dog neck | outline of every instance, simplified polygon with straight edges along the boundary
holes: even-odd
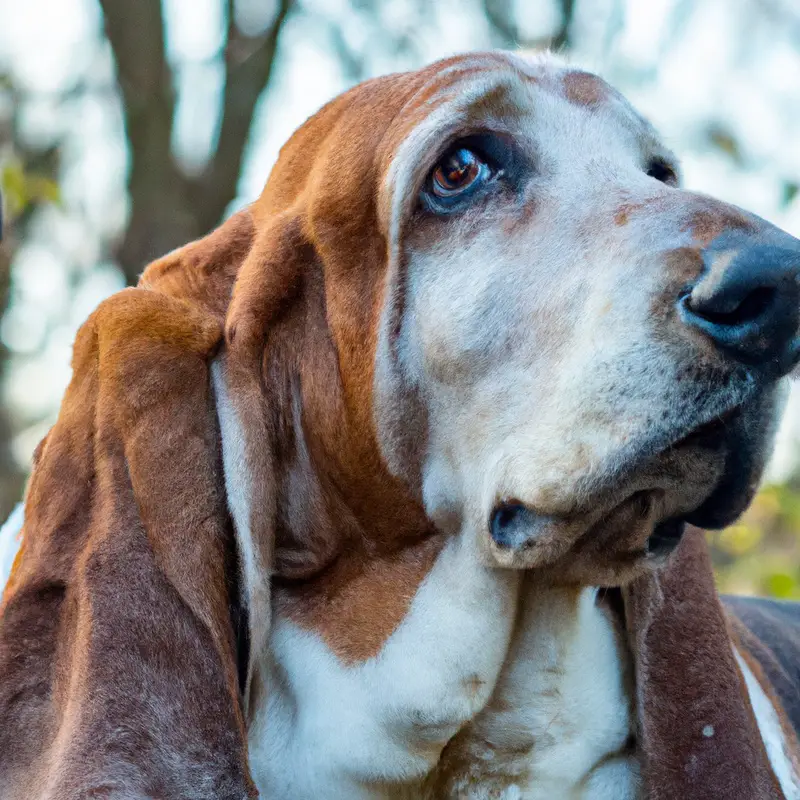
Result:
[[[250,750],[253,773],[261,791],[270,796],[305,798],[335,796],[370,799],[521,797],[554,800],[573,798],[620,799],[637,797],[638,769],[631,747],[631,684],[629,660],[618,618],[596,602],[596,590],[544,589],[524,573],[486,569],[476,561],[470,544],[453,538],[446,544],[412,600],[409,611],[376,656],[360,662],[344,663],[316,630],[296,624],[287,612],[284,591],[276,589],[275,620],[269,648],[258,663],[270,688],[269,699],[251,711]]]

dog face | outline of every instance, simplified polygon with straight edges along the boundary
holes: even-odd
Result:
[[[731,522],[751,500],[767,457],[784,388],[782,380],[799,358],[800,242],[746,212],[679,187],[677,162],[650,127],[617,92],[595,76],[516,56],[495,54],[452,61],[412,98],[387,136],[397,139],[380,198],[389,253],[374,380],[374,408],[379,445],[392,471],[417,489],[428,514],[441,529],[470,535],[491,564],[546,568],[559,580],[618,585],[663,556],[678,540],[685,520],[713,528]]]

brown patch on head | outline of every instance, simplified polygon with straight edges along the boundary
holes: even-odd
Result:
[[[677,308],[681,293],[701,275],[704,268],[701,250],[689,247],[681,247],[668,252],[665,258],[664,272],[666,280],[659,292],[653,295],[650,304],[651,319],[655,321],[654,331],[657,339],[673,339],[676,335],[683,341],[685,326],[678,319]],[[679,322],[679,328],[677,332],[672,323]],[[715,352],[714,347],[709,347],[709,355]],[[701,344],[706,340],[696,337]]]
[[[468,114],[483,117],[501,117],[506,120],[517,121],[522,118],[522,110],[513,102],[511,86],[506,85],[498,85],[475,100],[468,108]]]
[[[700,250],[689,247],[682,247],[669,252],[665,259],[666,272],[669,277],[670,289],[681,286],[698,278],[704,268],[704,263]]]
[[[622,227],[628,224],[631,215],[641,208],[641,205],[629,203],[622,203],[617,209],[614,215],[614,221],[615,225]]]
[[[681,230],[690,232],[697,243],[702,247],[706,247],[721,234],[728,230],[736,230],[755,231],[756,227],[752,220],[744,213],[734,207],[715,203],[708,203],[707,205],[694,213],[684,224]]]
[[[601,79],[593,74],[581,71],[570,71],[562,78],[562,86],[564,95],[568,101],[576,105],[592,109],[597,107],[607,100],[610,95],[610,87]]]

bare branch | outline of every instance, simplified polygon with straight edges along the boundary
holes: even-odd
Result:
[[[505,46],[520,45],[520,36],[518,27],[513,17],[513,12],[511,4],[508,0],[484,0],[483,4],[485,13],[492,27],[501,37]]]
[[[225,53],[225,60],[227,72],[218,145],[210,165],[200,180],[198,220],[202,230],[208,230],[219,222],[227,206],[235,196],[243,158],[257,104],[272,75],[280,32],[293,5],[293,0],[281,0],[274,19],[265,32],[255,37],[246,37],[235,25],[232,0],[228,2],[228,37]]]
[[[570,33],[575,11],[575,0],[559,0],[561,15],[561,21],[559,27],[552,36],[530,39],[523,36],[514,17],[513,4],[508,0],[483,0],[483,7],[490,24],[505,46],[513,46],[531,48],[551,48],[557,50],[567,49],[571,46]]]
[[[171,154],[171,138],[175,104],[172,74],[166,59],[164,27],[160,0],[100,0],[104,15],[106,33],[115,56],[126,131],[130,150],[128,185],[131,201],[131,221],[117,255],[128,282],[134,284],[146,263],[155,256],[171,249],[194,232],[182,213],[187,186]]]
[[[341,21],[336,21],[325,19],[326,32],[332,47],[340,62],[347,83],[357,83],[365,78],[365,61],[363,52],[357,52],[349,45],[343,32]]]
[[[575,0],[561,0],[561,7],[562,17],[560,27],[551,40],[551,47],[555,50],[561,50],[568,49],[571,44],[570,34],[575,11]]]

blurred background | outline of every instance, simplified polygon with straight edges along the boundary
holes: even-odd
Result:
[[[0,0],[0,184],[4,197],[4,238],[0,246],[0,522],[20,498],[33,449],[52,423],[69,376],[70,347],[78,326],[103,297],[135,281],[149,260],[207,231],[259,194],[282,143],[299,124],[334,95],[365,77],[413,68],[451,53],[478,48],[550,47],[575,64],[601,73],[649,116],[683,160],[687,186],[744,206],[800,236],[800,3],[793,0],[27,0]],[[800,384],[793,391],[765,487],[742,522],[711,538],[722,590],[800,598]]]

